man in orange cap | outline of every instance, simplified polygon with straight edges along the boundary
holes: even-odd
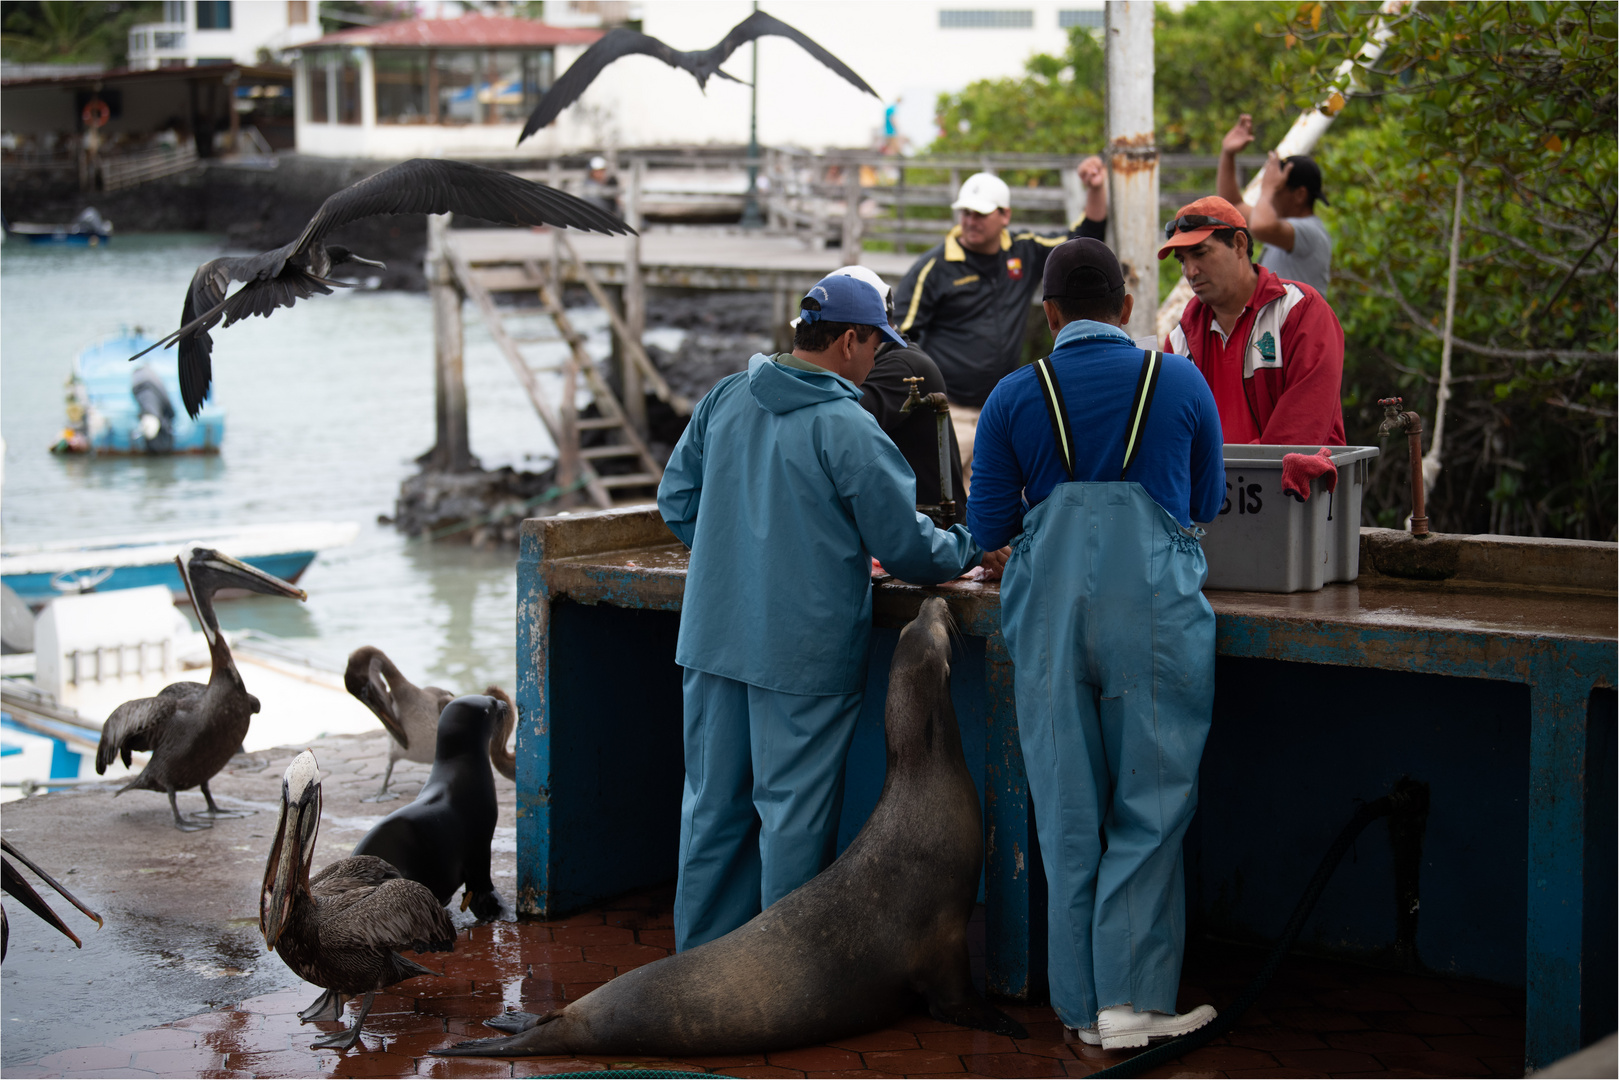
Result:
[[[1170,351],[1191,358],[1209,384],[1218,407],[1225,442],[1320,446],[1345,444],[1341,402],[1344,333],[1332,309],[1312,285],[1284,279],[1251,261],[1252,240],[1245,218],[1226,199],[1211,195],[1182,207],[1166,227],[1166,242],[1157,255],[1160,260],[1173,253],[1194,293],[1168,343]]]

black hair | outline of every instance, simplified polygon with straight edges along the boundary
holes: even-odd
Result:
[[[827,349],[845,333],[851,330],[855,331],[857,341],[863,344],[877,332],[876,326],[843,322],[801,320],[795,329],[794,338],[794,348],[813,353],[821,352]],[[800,305],[804,310],[820,311],[819,301],[806,297]]]
[[[1127,289],[1122,285],[1103,296],[1083,299],[1060,296],[1051,298],[1066,321],[1087,320],[1113,323],[1123,311]]]

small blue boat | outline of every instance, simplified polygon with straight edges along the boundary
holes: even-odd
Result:
[[[45,243],[72,244],[94,247],[110,242],[113,231],[112,223],[103,218],[94,207],[86,207],[72,223],[5,223],[4,227],[7,234],[37,244]]]
[[[309,522],[238,528],[191,530],[181,533],[147,534],[7,547],[0,551],[0,579],[33,609],[60,595],[158,585],[167,586],[178,602],[186,596],[175,557],[185,543],[202,542],[283,580],[295,583],[320,550],[348,545],[359,535],[359,524],[352,522]]]
[[[68,425],[52,448],[54,452],[121,455],[195,453],[218,453],[224,437],[225,410],[209,402],[194,421],[183,411],[177,366],[177,349],[173,345],[131,365],[128,359],[154,343],[154,339],[135,328],[112,335],[81,351],[75,359],[66,399]]]

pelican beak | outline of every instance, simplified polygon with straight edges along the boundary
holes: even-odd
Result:
[[[307,599],[307,593],[294,585],[234,558],[212,550],[199,552],[195,559],[225,580],[225,587],[239,588],[258,593],[291,597],[302,601]]]
[[[296,757],[284,776],[280,815],[261,890],[260,927],[268,952],[273,950],[288,922],[297,887],[307,887],[307,869],[313,850],[321,809],[320,789],[313,754],[306,751]]]

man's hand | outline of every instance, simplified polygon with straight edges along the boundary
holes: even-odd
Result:
[[[989,581],[995,581],[1000,579],[1011,554],[1011,547],[1007,546],[995,551],[985,552],[980,564],[984,571],[982,580]]]
[[[1099,222],[1107,218],[1107,170],[1100,156],[1092,155],[1081,162],[1076,170],[1086,194],[1085,211],[1086,219]]]
[[[1102,159],[1096,155],[1091,155],[1082,161],[1077,168],[1077,172],[1082,184],[1088,192],[1101,189],[1106,184],[1106,170]]]
[[[1222,154],[1234,155],[1247,148],[1254,140],[1253,126],[1251,114],[1242,114],[1237,122],[1223,138],[1221,146]]]
[[[1283,164],[1274,149],[1268,154],[1266,163],[1261,174],[1261,183],[1262,201],[1268,200],[1275,190],[1288,182],[1293,166],[1292,162]]]

